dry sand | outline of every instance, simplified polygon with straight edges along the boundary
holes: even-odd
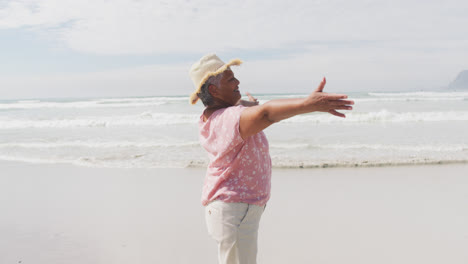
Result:
[[[216,244],[207,235],[203,217],[203,209],[199,201],[204,169],[105,169],[78,167],[70,165],[40,165],[12,162],[0,162],[0,263],[45,264],[63,263],[67,264],[216,263]],[[432,165],[428,166],[366,168],[293,169],[274,170],[272,196],[261,222],[258,260],[260,264],[290,263],[365,264],[385,263],[468,264],[468,165]]]

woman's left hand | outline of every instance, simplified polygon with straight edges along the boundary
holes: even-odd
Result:
[[[249,92],[246,92],[246,95],[249,97],[249,101],[252,102],[253,102],[257,105],[259,104],[258,100],[252,96]]]
[[[248,101],[244,100],[239,100],[237,104],[235,105],[240,105],[248,107],[253,106],[259,105],[259,103],[257,99],[252,96],[249,92],[246,92],[246,94],[249,98],[249,100]]]

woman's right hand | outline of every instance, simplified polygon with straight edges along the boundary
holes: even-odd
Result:
[[[345,118],[344,114],[335,110],[352,110],[352,106],[355,102],[351,100],[344,100],[349,96],[342,94],[331,94],[323,92],[326,82],[325,76],[318,87],[318,88],[307,97],[304,102],[305,108],[312,112],[316,111],[323,112],[327,112],[331,114],[336,116]]]

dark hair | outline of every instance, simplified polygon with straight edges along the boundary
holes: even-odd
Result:
[[[197,95],[204,105],[205,106],[211,106],[213,103],[214,99],[212,95],[210,93],[208,87],[212,84],[218,87],[223,74],[222,73],[215,76],[211,76],[201,87],[200,91]]]
[[[205,106],[209,106],[213,104],[213,98],[209,91],[208,86],[209,88],[210,83],[207,81],[201,86],[200,93],[197,94],[197,95],[204,105]]]

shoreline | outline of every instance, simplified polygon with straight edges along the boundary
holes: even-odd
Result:
[[[376,162],[374,163],[370,162],[352,163],[354,162],[339,163],[306,164],[302,162],[297,162],[296,164],[280,165],[282,164],[277,165],[273,164],[272,169],[316,169],[339,168],[384,168],[401,167],[424,166],[451,165],[461,165],[468,164],[468,160],[452,160],[414,161],[406,162]],[[0,163],[20,163],[34,165],[69,165],[78,167],[102,169],[205,169],[208,164],[201,162],[190,162],[184,167],[119,167],[105,166],[91,165],[88,163],[82,161],[58,162],[39,160],[21,160],[4,158],[6,159],[0,159]]]
[[[468,164],[468,160],[442,160],[440,161],[431,161],[409,162],[394,162],[396,163],[387,162],[367,163],[369,162],[357,163],[347,163],[335,164],[331,163],[315,164],[304,164],[290,165],[292,166],[286,165],[279,165],[273,166],[273,168],[290,169],[310,169],[341,168],[371,168],[380,167],[380,168],[391,167],[419,166],[445,165]]]

